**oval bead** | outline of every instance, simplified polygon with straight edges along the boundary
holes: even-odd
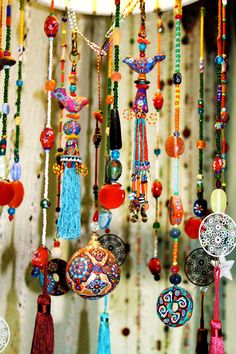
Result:
[[[125,199],[125,192],[122,186],[118,183],[113,183],[115,184],[104,184],[101,188],[99,192],[98,198],[101,205],[103,207],[106,209],[115,209],[121,206],[123,203]]]
[[[12,186],[14,191],[14,195],[10,202],[8,204],[10,208],[15,208],[19,207],[22,202],[24,198],[24,189],[23,184],[18,180],[16,180],[12,182]]]
[[[153,104],[156,110],[159,111],[161,110],[163,106],[164,100],[163,96],[161,92],[157,91],[154,95],[153,100]]]
[[[214,158],[213,164],[212,166],[215,173],[216,174],[220,174],[222,173],[223,165],[223,160],[221,156],[220,155],[216,155],[215,160]]]
[[[16,181],[20,179],[21,175],[21,167],[20,163],[16,163],[14,162],[11,168],[11,176],[12,180]]]
[[[49,37],[55,37],[58,31],[59,25],[59,23],[57,19],[54,15],[49,15],[46,19],[44,25],[44,31],[48,38]]]
[[[122,171],[122,165],[120,161],[118,160],[110,160],[107,165],[107,177],[109,181],[114,182],[118,180],[121,175]]]
[[[55,140],[55,133],[53,129],[48,127],[46,127],[42,132],[40,136],[40,141],[44,150],[49,150],[53,147]]]
[[[212,192],[210,201],[211,203],[211,208],[213,212],[218,212],[225,213],[226,208],[227,204],[227,197],[225,192],[221,189],[216,189]]]
[[[162,185],[160,181],[156,180],[155,180],[152,185],[152,187],[151,191],[154,198],[156,198],[160,197],[160,196],[162,192]]]
[[[184,150],[184,142],[182,138],[181,137],[177,137],[171,136],[166,140],[165,147],[165,149],[168,156],[176,158],[183,154]]]

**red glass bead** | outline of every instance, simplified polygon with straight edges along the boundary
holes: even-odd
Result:
[[[161,271],[161,263],[159,258],[155,257],[154,257],[150,259],[148,265],[150,272],[154,275],[159,274]]]
[[[178,225],[182,222],[183,214],[183,205],[180,196],[179,196],[173,195],[175,196],[171,196],[168,206],[168,210],[169,220],[171,225]]]
[[[191,133],[191,131],[186,125],[182,133],[184,137],[185,138],[186,138],[190,137]]]
[[[14,217],[13,215],[9,215],[8,217],[9,221],[11,221],[15,218]]]
[[[93,216],[93,221],[96,222],[98,221],[98,217],[99,215],[98,210],[96,210]]]
[[[0,206],[2,206],[6,205],[10,203],[14,196],[14,189],[11,182],[6,181],[2,180],[1,182],[0,180]]]
[[[162,192],[162,185],[160,181],[156,180],[155,180],[152,185],[152,187],[151,191],[154,198],[156,198],[160,197],[160,196]]]
[[[48,258],[49,254],[48,250],[45,246],[41,246],[34,252],[32,260],[32,265],[35,267],[42,268],[46,266],[48,262]]]
[[[54,241],[54,247],[60,247],[60,242],[58,241]]]
[[[109,234],[110,233],[110,229],[108,228],[106,228],[105,231],[106,234]]]
[[[23,200],[24,196],[24,188],[22,183],[18,180],[12,182],[12,186],[14,191],[14,195],[10,202],[9,202],[8,206],[11,208],[15,208],[19,207]]]
[[[220,155],[216,155],[215,160],[214,158],[213,164],[212,166],[215,173],[216,174],[221,174],[223,167],[223,160]]]
[[[175,274],[179,272],[179,266],[177,265],[173,266],[171,266],[171,272]]]
[[[44,25],[44,31],[48,38],[49,37],[55,37],[58,31],[59,23],[57,19],[54,15],[49,15],[46,19]]]
[[[52,128],[46,127],[42,132],[40,137],[40,141],[44,150],[49,150],[53,147],[55,140],[55,133],[53,129]]]
[[[159,111],[161,110],[163,106],[164,100],[162,93],[159,91],[157,91],[154,95],[153,100],[153,104],[156,110]]]
[[[117,183],[113,183],[115,184],[106,184],[102,186],[99,192],[98,198],[101,205],[103,207],[107,209],[115,209],[121,206],[123,203],[125,199],[125,192],[121,184]]]
[[[202,222],[202,219],[199,217],[190,217],[185,223],[184,228],[185,232],[189,238],[194,239],[198,239],[199,233],[199,229]]]
[[[171,136],[166,140],[165,147],[166,152],[169,157],[178,157],[183,154],[184,150],[184,142],[182,138],[180,137]]]

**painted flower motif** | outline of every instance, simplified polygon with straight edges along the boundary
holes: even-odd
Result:
[[[103,250],[100,246],[99,248],[92,248],[90,251],[90,255],[95,258],[98,262],[101,262],[104,258],[106,256],[106,252],[104,251]]]
[[[100,279],[96,279],[92,281],[87,285],[86,284],[86,288],[91,291],[95,294],[97,295],[98,294],[108,285],[105,283]]]

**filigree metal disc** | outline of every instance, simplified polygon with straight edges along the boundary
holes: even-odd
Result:
[[[199,240],[204,250],[209,254],[214,257],[225,256],[232,252],[235,247],[236,243],[236,225],[233,219],[227,215],[222,213],[212,213],[205,218],[202,222],[199,229]]]
[[[0,353],[3,352],[6,348],[9,342],[10,338],[10,331],[9,327],[7,323],[4,319],[0,317]]]
[[[102,247],[103,247],[109,250],[115,257],[117,261],[119,266],[123,264],[126,258],[127,253],[126,250],[126,245],[122,239],[116,235],[114,234],[104,234],[98,238],[98,240]]]
[[[201,287],[210,285],[214,280],[214,268],[211,262],[214,258],[208,254],[202,249],[204,248],[198,248],[194,250],[186,257],[184,268],[185,269],[185,273],[189,281],[195,285]]]

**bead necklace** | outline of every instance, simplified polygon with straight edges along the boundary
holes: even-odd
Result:
[[[152,185],[152,194],[155,199],[155,221],[153,225],[154,233],[154,253],[152,258],[150,259],[148,264],[150,272],[154,275],[154,278],[157,282],[160,278],[161,266],[160,260],[158,257],[158,235],[160,227],[160,224],[158,220],[159,216],[159,210],[158,206],[159,202],[159,198],[162,192],[162,183],[158,180],[159,174],[159,168],[158,161],[161,151],[159,147],[160,123],[160,112],[163,106],[163,96],[161,92],[160,67],[161,68],[159,61],[157,64],[157,91],[154,96],[153,101],[154,106],[157,112],[156,135],[156,146],[154,152],[156,159],[155,179]],[[157,25],[157,54],[161,56],[161,35],[163,30],[163,26],[162,21],[160,9],[157,9],[158,16]]]
[[[150,163],[148,160],[148,149],[146,127],[146,116],[148,112],[148,105],[146,92],[149,87],[150,82],[146,80],[146,74],[152,70],[158,61],[164,60],[165,56],[163,55],[157,55],[152,58],[146,58],[146,52],[147,45],[151,42],[147,39],[146,30],[146,24],[145,1],[140,0],[140,16],[141,22],[137,40],[139,47],[139,58],[135,59],[131,57],[127,57],[123,60],[131,69],[139,74],[138,78],[135,82],[137,91],[132,110],[135,116],[134,139],[134,144],[133,163],[131,181],[132,179],[132,185],[131,192],[129,195],[130,203],[129,208],[131,215],[131,222],[137,222],[139,217],[139,212],[141,215],[141,219],[143,222],[147,222],[147,216],[146,212],[149,206],[147,198],[148,182],[148,175],[150,167]]]
[[[178,182],[178,158],[184,151],[184,143],[179,133],[180,117],[180,86],[182,78],[180,72],[180,53],[181,31],[182,5],[182,0],[176,0],[174,10],[176,35],[175,50],[175,72],[173,76],[173,82],[175,86],[175,131],[173,135],[167,139],[165,148],[168,156],[175,158],[174,189],[174,194],[171,198],[168,206],[169,220],[172,225],[178,225],[181,223],[183,214],[183,208],[181,198],[179,197]],[[173,286],[164,290],[157,299],[157,314],[161,321],[166,325],[172,327],[178,327],[184,325],[192,316],[193,303],[191,295],[184,289],[179,287],[178,285],[181,281],[181,277],[179,273],[178,258],[178,242],[181,232],[177,227],[173,227],[169,233],[171,238],[173,238],[173,244],[172,263],[171,270],[172,274],[169,279]],[[183,312],[179,302],[181,298],[184,299],[185,305],[185,309]],[[173,308],[173,303],[177,303],[177,309]]]
[[[13,220],[14,215],[17,207],[19,207],[23,200],[24,194],[24,189],[23,185],[20,181],[21,173],[21,167],[19,162],[20,158],[19,154],[20,142],[20,136],[21,114],[21,101],[23,85],[22,75],[23,65],[23,54],[24,32],[24,24],[25,16],[24,9],[25,5],[24,0],[21,0],[19,5],[20,15],[19,41],[18,58],[18,77],[16,82],[17,90],[16,108],[16,112],[14,116],[15,120],[15,139],[14,158],[14,162],[11,168],[11,177],[13,181],[12,185],[14,189],[14,197],[8,205],[9,207],[8,212],[10,221]]]

